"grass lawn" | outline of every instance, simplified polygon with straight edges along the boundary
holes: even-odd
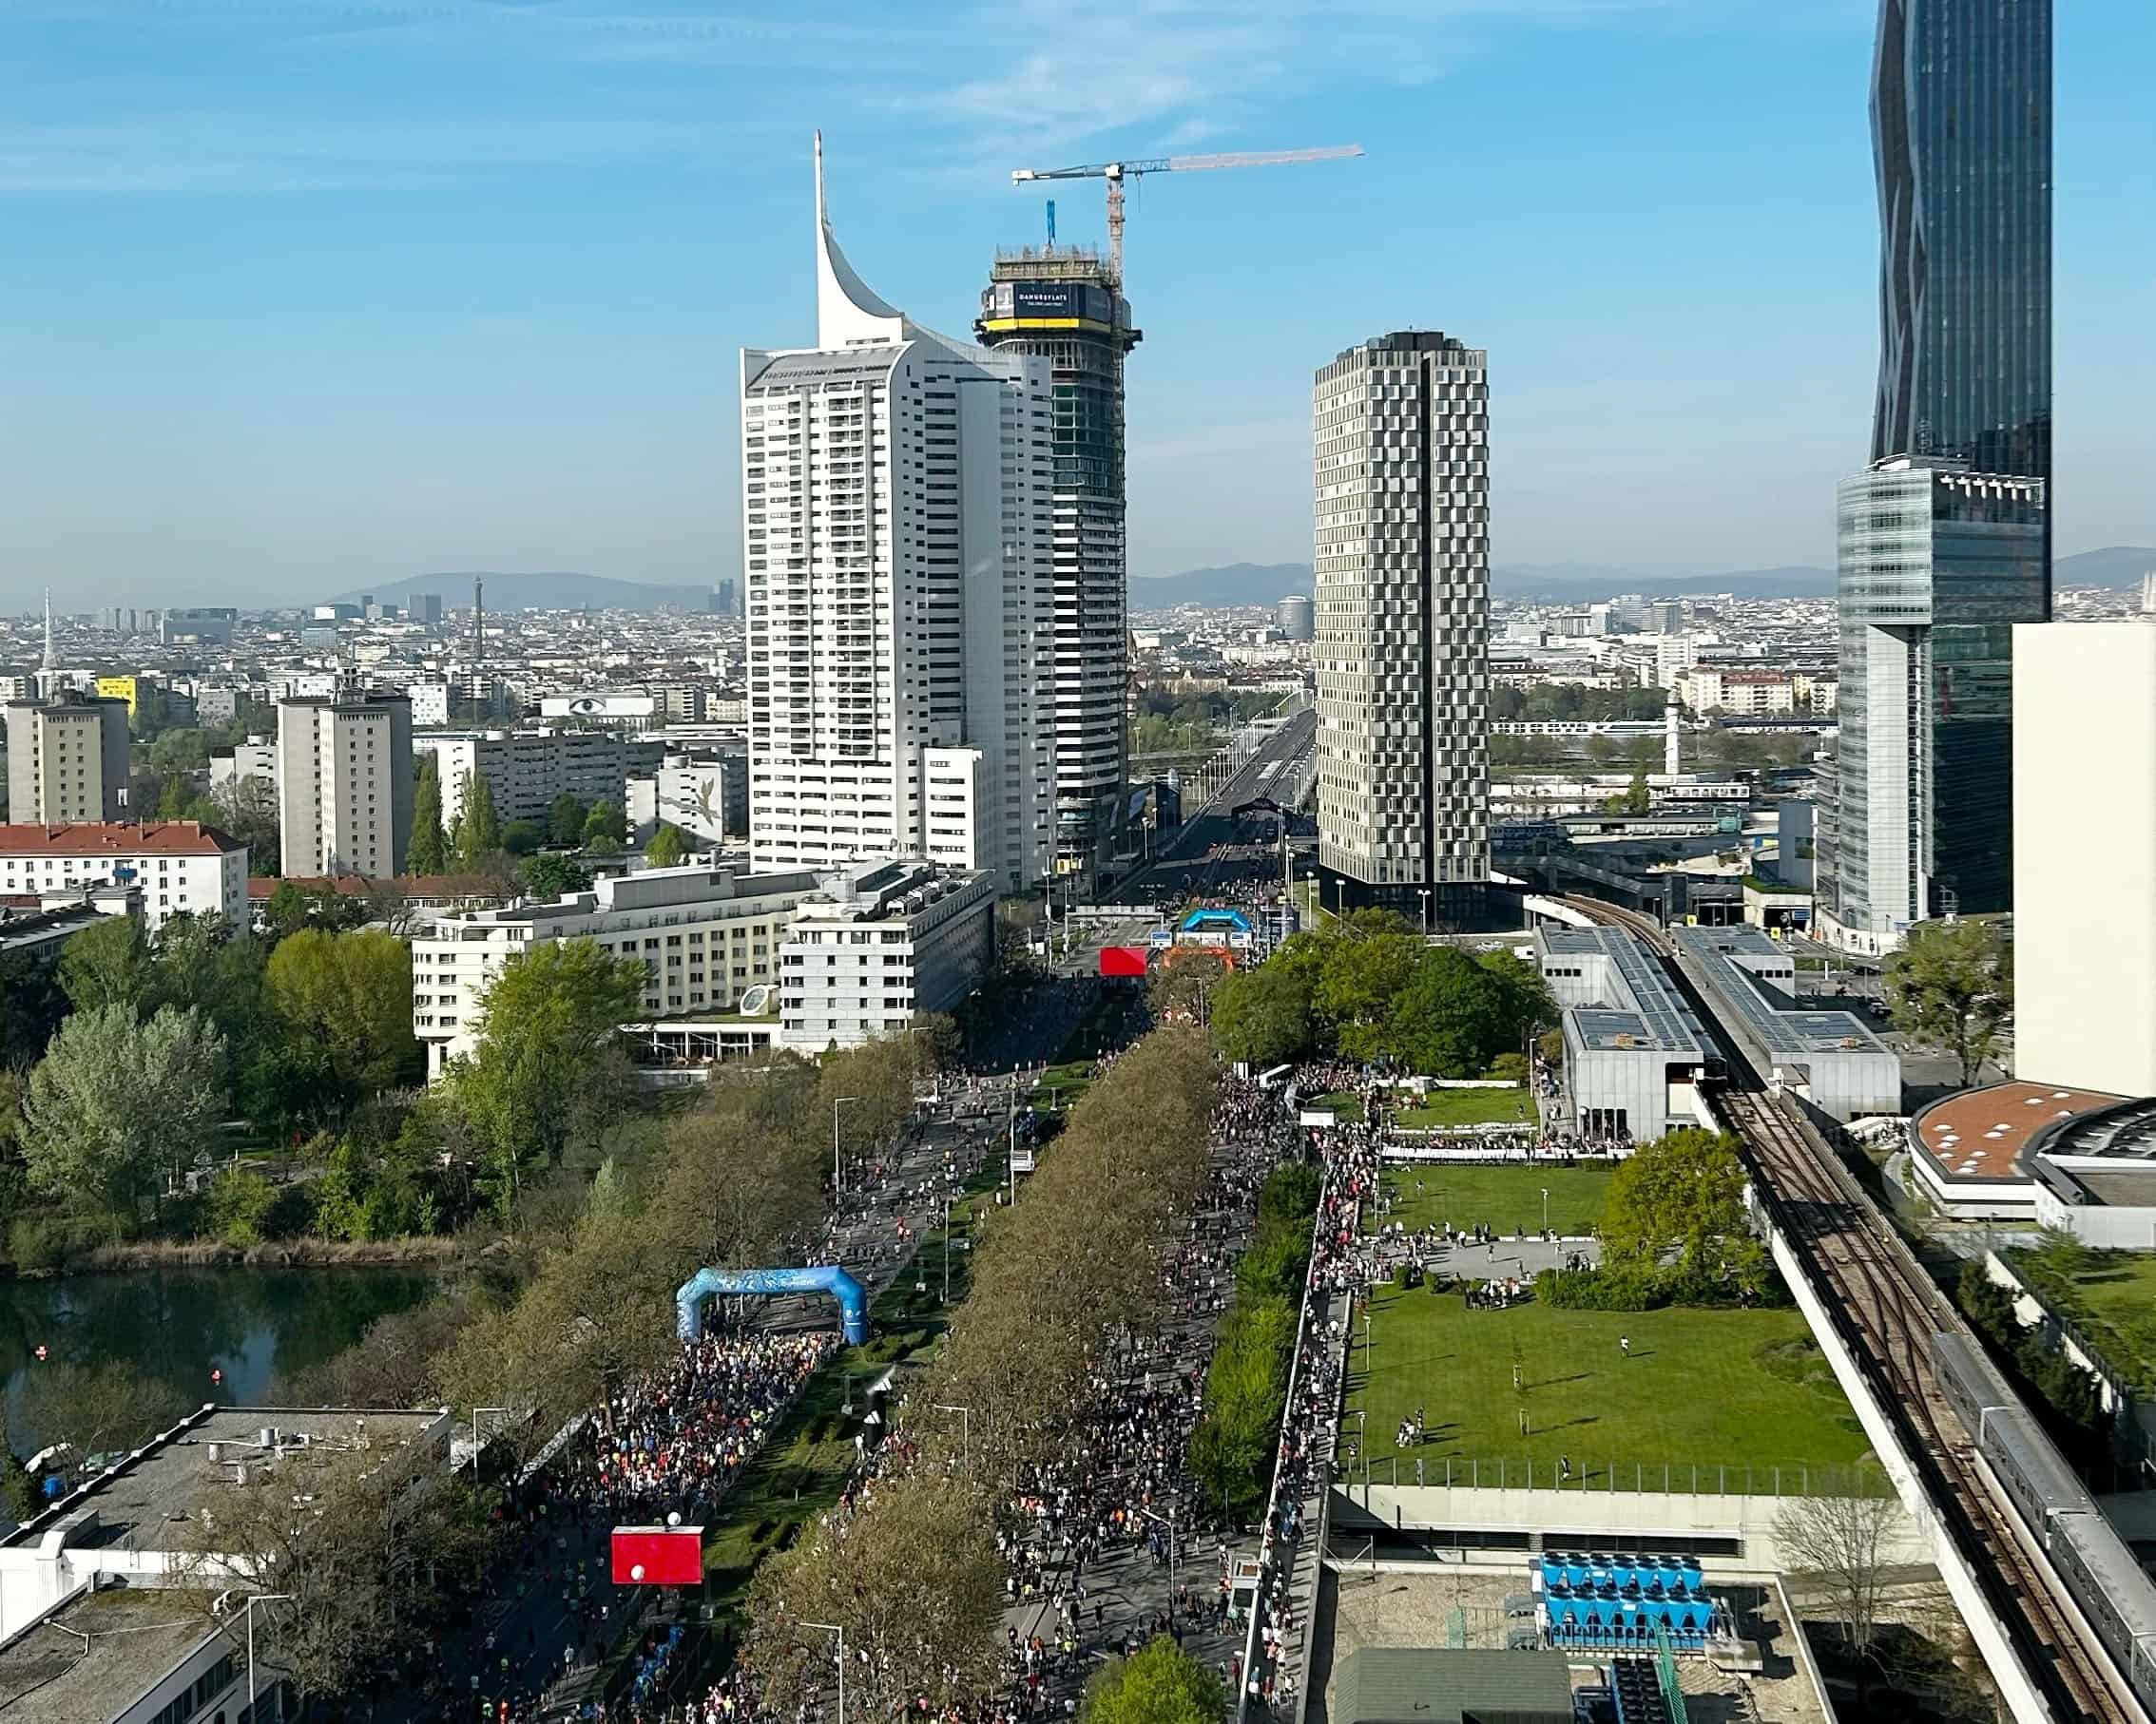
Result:
[[[1059,1111],[1068,1109],[1089,1086],[1092,1080],[1092,1063],[1088,1060],[1079,1060],[1047,1067],[1041,1081],[1032,1091],[1029,1099],[1031,1105],[1043,1111]]]
[[[1600,1220],[1612,1175],[1602,1166],[1474,1165],[1430,1163],[1388,1171],[1384,1178],[1395,1206],[1385,1220],[1400,1222],[1411,1231],[1449,1223],[1464,1229],[1485,1223],[1502,1236],[1539,1231],[1543,1224],[1542,1190],[1549,1189],[1549,1224],[1563,1236],[1585,1236]]]
[[[1375,1477],[1390,1481],[1396,1454],[1405,1483],[1415,1458],[1424,1460],[1428,1483],[1442,1483],[1449,1460],[1453,1482],[1506,1483],[1552,1485],[1559,1456],[1570,1458],[1573,1482],[1614,1488],[1665,1489],[1690,1489],[1696,1465],[1701,1491],[1771,1492],[1780,1466],[1785,1489],[1796,1490],[1802,1469],[1845,1467],[1868,1454],[1867,1440],[1797,1310],[1666,1310],[1644,1313],[1551,1310],[1530,1302],[1505,1312],[1469,1312],[1461,1296],[1381,1287],[1375,1299],[1372,1369],[1366,1373],[1359,1334],[1350,1361],[1349,1418],[1367,1408],[1367,1451]],[[1404,1452],[1394,1444],[1398,1423],[1419,1406],[1425,1413],[1425,1442]],[[1630,1357],[1620,1355],[1619,1336],[1630,1337]],[[1512,1388],[1516,1361],[1525,1389]]]
[[[2156,1384],[2156,1258],[2137,1252],[2103,1251],[2076,1255],[2077,1270],[2062,1275],[2040,1251],[2016,1250],[2005,1254],[2012,1267],[2069,1317],[2118,1372],[2140,1384]]]
[[[1339,1122],[1361,1123],[1365,1121],[1365,1111],[1361,1100],[1356,1095],[1346,1092],[1332,1092],[1319,1097],[1304,1104],[1309,1107],[1330,1109]]]
[[[1537,1116],[1528,1092],[1522,1085],[1499,1089],[1431,1089],[1419,1104],[1401,1107],[1395,1112],[1395,1123],[1405,1129],[1423,1129],[1493,1123],[1533,1123]]]

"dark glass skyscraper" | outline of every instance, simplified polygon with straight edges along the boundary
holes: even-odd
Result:
[[[1881,349],[1873,457],[1945,455],[1981,472],[2051,478],[2052,0],[1881,0],[1871,103],[1881,230]]]

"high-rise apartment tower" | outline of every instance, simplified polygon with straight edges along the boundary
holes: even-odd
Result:
[[[48,700],[11,702],[5,709],[8,763],[8,819],[13,823],[112,822],[126,817],[130,780],[128,704],[125,699],[87,698],[64,693]]]
[[[1049,363],[1053,396],[1053,719],[1055,868],[1062,872],[1088,872],[1101,858],[1127,771],[1126,685],[1128,664],[1124,358],[1141,337],[1107,263],[1088,248],[1051,246],[998,256],[974,327],[984,345],[996,350],[1038,355]]]
[[[1458,923],[1477,918],[1489,875],[1488,707],[1489,510],[1486,354],[1436,332],[1397,332],[1349,349],[1317,374],[1315,392],[1315,590],[1320,865],[1339,878],[1345,900],[1381,903],[1409,914]]]
[[[1039,881],[1051,854],[1052,421],[1049,362],[1036,355],[955,343],[919,326],[874,295],[847,263],[825,220],[819,141],[816,172],[817,347],[742,354],[743,575],[747,606],[751,853],[757,871],[842,867],[856,860],[913,856],[991,872],[1004,891]]]
[[[406,695],[345,687],[330,697],[286,699],[278,704],[277,767],[282,873],[288,876],[360,875],[369,878],[393,878],[403,870],[412,832],[414,790],[411,699]]]

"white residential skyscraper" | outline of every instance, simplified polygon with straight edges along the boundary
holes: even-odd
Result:
[[[837,868],[860,858],[916,857],[991,872],[1004,891],[1037,881],[1046,872],[1052,845],[1052,402],[1047,359],[956,343],[924,329],[876,297],[846,263],[825,219],[819,139],[816,165],[817,348],[742,352],[742,476],[749,688],[751,856],[756,871]]]
[[[1347,350],[1317,374],[1314,398],[1315,476],[1314,557],[1320,865],[1339,878],[1346,902],[1380,903],[1410,916],[1460,923],[1477,918],[1490,872],[1488,801],[1488,475],[1486,354],[1435,332],[1401,332]]]
[[[349,875],[386,880],[402,872],[412,831],[414,786],[411,702],[402,693],[366,692],[349,685],[331,697],[284,699],[278,705],[277,768],[282,873],[289,877]]]

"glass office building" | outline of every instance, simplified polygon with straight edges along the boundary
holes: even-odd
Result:
[[[1891,949],[1914,922],[1941,914],[2006,910],[2012,904],[2012,628],[2044,618],[2045,485],[2039,478],[1973,473],[1940,458],[1900,457],[1843,482],[1838,492],[1840,672],[1833,853],[1821,855],[1820,911],[1859,949]]]
[[[1964,462],[1972,471],[2051,478],[2052,0],[1881,0],[1871,105],[1881,234],[1881,353],[1872,458],[1936,454]]]

